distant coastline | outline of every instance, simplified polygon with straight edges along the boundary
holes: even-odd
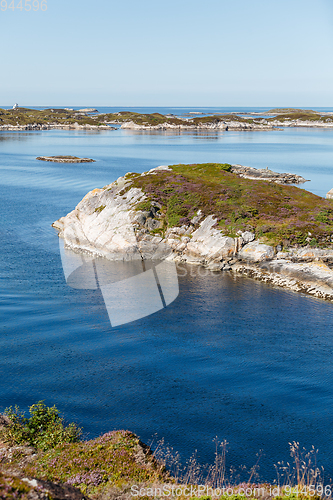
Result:
[[[16,107],[12,109],[0,109],[0,131],[43,130],[57,129],[76,130],[113,130],[112,125],[120,125],[121,129],[138,130],[219,130],[223,131],[234,130],[245,131],[268,130],[276,130],[288,127],[304,127],[333,129],[333,112],[318,111],[287,108],[273,109],[269,111],[246,113],[233,112],[225,113],[214,113],[207,115],[201,112],[188,112],[186,116],[177,116],[172,114],[150,113],[141,113],[130,111],[122,111],[111,113],[99,113],[97,109],[89,108],[78,110],[70,108],[53,108],[40,110]]]

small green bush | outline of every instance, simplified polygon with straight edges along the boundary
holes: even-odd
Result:
[[[24,412],[22,412],[18,406],[6,408],[4,413],[10,421],[10,424],[2,429],[0,433],[0,437],[11,445],[29,445],[44,451],[51,449],[60,444],[78,442],[82,434],[82,430],[72,423],[65,427],[63,418],[59,415],[59,411],[55,406],[51,407],[47,407],[42,400],[29,407],[30,418],[26,418]]]
[[[321,210],[315,218],[316,221],[324,223],[331,223],[330,217],[331,215],[331,210],[327,209],[328,210]]]

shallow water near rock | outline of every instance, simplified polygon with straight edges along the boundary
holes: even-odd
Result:
[[[198,267],[178,266],[179,297],[167,307],[138,321],[112,328],[100,289],[73,289],[66,284],[61,262],[58,238],[50,223],[71,211],[90,189],[108,184],[128,171],[142,172],[162,164],[201,162],[228,162],[298,174],[312,181],[302,187],[323,196],[333,185],[333,150],[332,131],[288,129],[272,132],[184,133],[180,134],[121,131],[99,132],[54,131],[0,134],[0,202],[1,224],[0,290],[0,412],[7,406],[17,404],[24,408],[40,399],[59,408],[69,421],[76,420],[91,437],[116,428],[130,429],[148,443],[155,433],[180,452],[185,461],[196,448],[200,462],[213,462],[215,436],[229,441],[228,465],[254,465],[258,451],[263,450],[260,473],[264,480],[275,479],[274,463],[290,459],[288,441],[297,440],[302,446],[319,448],[318,460],[329,476],[333,476],[333,446],[328,436],[332,428],[333,392],[333,305],[307,296],[276,288],[241,277],[211,272]],[[64,154],[94,158],[95,164],[55,164],[36,161],[36,156]]]

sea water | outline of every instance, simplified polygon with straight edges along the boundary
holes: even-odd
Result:
[[[333,305],[324,301],[226,273],[213,273],[198,267],[182,266],[178,268],[180,293],[177,299],[163,310],[137,321],[117,327],[111,327],[100,290],[75,289],[67,286],[62,268],[57,233],[51,226],[52,222],[71,211],[90,189],[104,186],[129,171],[142,172],[159,165],[201,162],[227,162],[300,174],[311,181],[301,187],[322,196],[333,187],[333,131],[314,129],[287,129],[283,131],[152,133],[123,130],[94,132],[76,131],[0,132],[0,147],[0,411],[15,403],[24,409],[42,398],[49,405],[55,404],[69,421],[75,420],[91,438],[113,429],[130,429],[149,444],[155,433],[179,451],[184,461],[196,450],[199,462],[213,462],[215,436],[229,441],[227,463],[236,467],[253,466],[261,449],[260,474],[265,481],[275,479],[274,463],[290,459],[288,442],[295,440],[308,449],[313,445],[319,449],[318,462],[333,476],[333,443],[328,437],[332,429],[333,391]],[[92,157],[96,163],[62,164],[37,161],[36,156],[60,154]]]

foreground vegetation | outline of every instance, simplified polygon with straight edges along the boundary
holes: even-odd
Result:
[[[258,239],[269,244],[282,246],[297,245],[304,246],[308,244],[315,246],[330,246],[333,233],[333,204],[331,200],[327,200],[298,187],[259,180],[244,179],[231,172],[232,167],[228,164],[206,163],[208,164],[175,165],[171,166],[171,171],[161,170],[151,175],[129,174],[127,178],[132,182],[126,187],[127,191],[132,186],[141,188],[148,198],[135,208],[147,211],[152,204],[160,205],[161,228],[153,231],[163,234],[167,228],[180,225],[188,225],[200,209],[203,216],[214,215],[216,219],[216,226],[223,234],[235,237],[238,231],[253,231]]]
[[[0,427],[0,436],[4,442],[0,452],[0,499],[65,498],[83,498],[77,496],[72,488],[60,497],[59,492],[54,496],[50,492],[53,483],[58,483],[68,488],[74,486],[90,498],[98,500],[117,498],[129,499],[138,496],[146,499],[151,498],[176,497],[181,499],[190,498],[206,500],[219,497],[228,500],[244,500],[248,498],[258,498],[264,500],[271,498],[286,499],[330,497],[330,488],[322,486],[321,472],[316,465],[316,450],[301,450],[298,443],[292,443],[290,450],[294,464],[287,467],[282,464],[277,468],[277,481],[273,485],[259,483],[257,472],[260,455],[254,467],[250,469],[247,482],[237,483],[237,478],[231,475],[226,467],[227,441],[220,443],[216,440],[216,450],[214,463],[208,467],[201,467],[193,456],[183,468],[179,460],[179,455],[161,442],[155,448],[154,456],[149,447],[140,442],[139,437],[128,431],[113,431],[93,440],[82,441],[79,429],[73,423],[66,427],[56,407],[49,408],[41,401],[30,407],[30,418],[26,418],[19,408],[5,410],[6,423]],[[44,485],[48,486],[49,493],[45,496],[36,496],[36,491],[40,493]],[[23,478],[36,479],[42,483],[30,482]],[[34,449],[26,447],[33,444]]]

